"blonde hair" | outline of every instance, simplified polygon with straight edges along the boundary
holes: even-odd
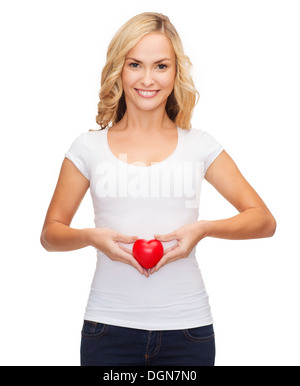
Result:
[[[176,74],[174,88],[167,101],[166,106],[166,111],[169,117],[175,124],[183,129],[191,129],[191,119],[193,110],[199,98],[199,93],[195,88],[194,83],[190,74],[191,62],[184,52],[181,40],[175,28],[171,23],[168,17],[162,14],[146,12],[138,15],[127,21],[117,32],[111,41],[108,48],[106,62],[101,74],[101,88],[99,93],[98,114],[96,117],[97,124],[103,129],[120,121],[126,112],[126,106],[121,77],[126,55],[138,42],[142,38],[148,34],[158,32],[165,34],[172,44],[176,57]]]

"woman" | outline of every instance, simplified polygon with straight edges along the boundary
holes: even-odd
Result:
[[[102,73],[100,96],[96,121],[102,128],[97,131],[89,131],[76,138],[63,161],[57,185],[47,213],[41,236],[41,243],[47,251],[69,251],[93,245],[97,251],[97,265],[84,318],[81,346],[81,365],[169,365],[214,366],[215,346],[213,324],[208,298],[195,255],[196,246],[205,236],[232,239],[247,239],[273,236],[276,226],[274,218],[262,200],[241,174],[232,159],[215,139],[200,129],[191,129],[191,118],[197,95],[189,70],[191,63],[184,53],[180,39],[174,27],[165,15],[153,13],[143,13],[132,18],[116,33],[108,48],[107,61]],[[200,185],[204,177],[240,212],[235,217],[214,221],[198,221]],[[132,247],[137,238],[149,240],[155,238],[161,241],[164,251],[162,259],[149,270],[141,266],[133,256]],[[95,228],[75,229],[69,226],[86,192],[90,188],[95,214]]]

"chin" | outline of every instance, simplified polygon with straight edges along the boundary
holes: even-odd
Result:
[[[161,107],[163,105],[165,106],[167,102],[167,99],[164,100],[160,99],[159,101],[149,100],[151,99],[140,100],[136,100],[136,98],[133,102],[137,107],[146,111],[149,111],[154,110]]]

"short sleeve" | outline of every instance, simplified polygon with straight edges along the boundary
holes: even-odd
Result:
[[[206,174],[206,172],[209,167],[213,162],[220,154],[223,150],[224,150],[222,145],[212,136],[206,132],[202,131],[201,145],[203,153],[204,170],[204,174]]]
[[[88,159],[89,154],[85,143],[85,137],[84,133],[78,137],[74,140],[71,146],[67,152],[65,153],[65,157],[68,158],[87,179],[90,180],[89,164]]]

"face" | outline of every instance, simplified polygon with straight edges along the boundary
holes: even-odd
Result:
[[[122,81],[128,110],[132,106],[141,110],[150,111],[161,107],[165,108],[166,102],[174,87],[174,83],[176,74],[176,58],[174,50],[169,40],[164,34],[157,33],[144,36],[127,54],[122,73]]]

